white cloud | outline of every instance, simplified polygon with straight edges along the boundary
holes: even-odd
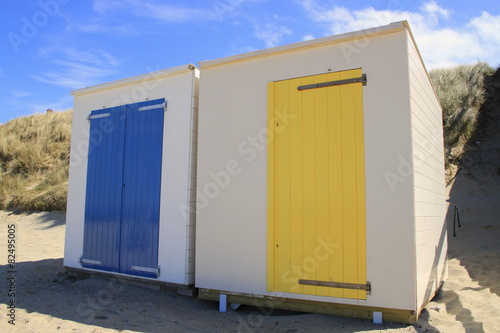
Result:
[[[425,14],[427,14],[431,19],[436,20],[440,18],[438,17],[442,17],[448,19],[450,15],[449,11],[439,6],[437,2],[432,0],[427,2],[421,7],[421,11]]]
[[[229,16],[234,15],[241,6],[248,3],[261,2],[265,0],[219,0],[211,2],[211,6],[205,8],[190,6],[175,5],[155,0],[94,0],[93,5],[94,11],[102,15],[109,13],[109,12],[126,11],[138,16],[153,18],[162,21],[169,23],[179,23],[192,21],[209,20],[223,20]]]
[[[47,109],[51,109],[55,111],[62,111],[67,110],[72,108],[73,104],[73,100],[72,96],[67,95],[49,102],[41,101],[37,101],[25,102],[25,109],[28,110],[29,114],[38,113],[45,113]]]
[[[244,53],[252,52],[257,50],[256,48],[249,46],[243,46],[241,47],[233,47],[231,53],[230,51],[230,55],[238,55]]]
[[[133,25],[128,23],[122,24],[113,24],[106,20],[100,17],[92,17],[86,22],[81,19],[75,20],[65,17],[66,21],[66,28],[69,32],[76,31],[86,33],[112,34],[116,35],[135,36],[139,35],[144,32],[137,25]]]
[[[36,113],[45,113],[47,109],[51,109],[55,111],[61,111],[71,109],[73,105],[73,98],[71,95],[67,94],[59,98],[54,98],[54,96],[46,96],[48,95],[17,91],[17,95],[10,94],[9,96],[5,98],[4,103],[9,111],[8,115],[3,113],[1,116],[0,125],[3,121],[7,121],[23,116],[27,116]],[[12,90],[8,93],[15,92],[15,91]]]
[[[10,90],[9,93],[11,97],[17,98],[28,97],[32,95],[30,92],[23,91],[17,90]]]
[[[379,26],[402,20],[408,20],[414,34],[417,43],[428,68],[444,67],[459,64],[476,62],[480,60],[489,62],[492,66],[497,66],[499,61],[500,47],[500,16],[494,16],[485,12],[480,16],[472,18],[467,24],[457,27],[451,25],[452,12],[442,7],[435,1],[428,1],[417,11],[413,12],[394,9],[380,10],[369,7],[359,10],[352,10],[344,7],[336,6],[325,7],[314,0],[297,0],[313,20],[325,24],[327,34],[336,34]]]
[[[135,36],[140,34],[141,32],[138,26],[127,23],[120,23],[112,22],[107,18],[94,15],[87,17],[79,16],[75,18],[61,12],[60,17],[65,20],[65,27],[66,33],[76,32],[91,33],[124,35]]]
[[[304,36],[303,36],[302,40],[305,41],[311,40],[315,38],[313,35],[309,34]]]
[[[112,25],[94,22],[93,23],[79,24],[74,26],[78,31],[88,33],[105,33],[123,35],[140,35],[139,29],[135,26],[129,25]]]
[[[493,44],[500,44],[500,16],[493,16],[487,12],[483,12],[481,16],[472,19],[468,26],[473,29],[477,32],[479,37],[485,42],[493,42]]]
[[[292,31],[286,27],[270,23],[266,23],[268,24],[254,26],[255,31],[254,36],[260,39],[265,42],[266,47],[268,48],[276,46],[281,42],[283,37],[292,33]]]
[[[158,3],[153,1],[127,0],[95,0],[93,4],[93,10],[102,15],[112,12],[124,11],[125,10],[135,15],[145,17],[158,19],[162,21],[178,23],[179,22],[184,22],[194,18],[202,18],[204,13],[201,9],[191,8],[162,3]]]
[[[71,48],[56,47],[42,50],[41,55],[44,58],[52,58],[49,62],[58,68],[53,71],[48,71],[32,76],[33,79],[45,83],[72,89],[80,88],[98,83],[98,79],[105,77],[114,73],[119,63],[117,59],[105,51],[94,49],[86,51],[82,51]]]

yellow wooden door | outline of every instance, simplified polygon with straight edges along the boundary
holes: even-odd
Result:
[[[268,148],[268,289],[272,291],[360,299],[365,299],[369,288],[366,278],[365,176],[364,167],[363,102],[362,94],[363,86],[361,69],[344,71],[268,83],[268,110],[270,137]]]

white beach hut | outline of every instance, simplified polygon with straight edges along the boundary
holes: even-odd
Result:
[[[441,109],[407,21],[370,29],[307,41],[199,63],[201,70],[198,163],[198,194],[196,244],[196,286],[202,299],[219,300],[223,309],[226,302],[410,323],[415,322],[422,308],[435,294],[446,275],[446,209],[442,122]]]
[[[112,275],[163,285],[177,286],[184,288],[194,285],[194,252],[195,214],[190,208],[195,199],[196,171],[198,89],[199,71],[194,65],[185,65],[73,91],[74,102],[64,264],[70,273],[78,274],[85,273]]]

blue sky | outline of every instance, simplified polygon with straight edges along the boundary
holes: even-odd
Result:
[[[52,109],[63,110],[72,107],[71,90],[175,66],[242,53],[329,35],[382,25],[405,19],[409,21],[428,69],[484,60],[496,68],[500,63],[500,0],[420,0],[349,1],[321,0],[194,0],[189,1],[171,0],[26,0],[22,1],[3,1],[0,25],[0,124],[20,116]]]

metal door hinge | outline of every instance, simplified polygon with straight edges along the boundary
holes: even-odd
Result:
[[[164,103],[152,105],[140,107],[137,109],[140,111],[145,111],[155,109],[161,108],[165,108],[166,106],[166,102],[164,102]]]
[[[312,280],[298,279],[298,283],[302,285],[316,286],[325,287],[339,288],[348,289],[363,290],[367,291],[367,294],[371,294],[371,284],[372,283],[368,282],[365,284],[342,283],[340,282],[324,281]]]
[[[304,90],[320,88],[334,86],[356,83],[362,83],[364,87],[367,83],[367,75],[363,73],[361,77],[354,78],[338,80],[319,83],[314,84],[302,85],[297,87],[297,90],[301,91]]]
[[[88,121],[95,119],[103,118],[111,116],[110,115],[110,113],[103,113],[101,114],[97,114],[95,115],[89,114],[87,118]]]
[[[133,266],[135,265],[131,266],[131,269],[137,271],[152,273],[155,273],[157,276],[158,277],[160,273],[160,266],[156,267],[158,268],[145,267],[139,266]]]
[[[79,260],[81,264],[100,265],[102,265],[102,261],[89,259],[80,258],[80,260]]]

